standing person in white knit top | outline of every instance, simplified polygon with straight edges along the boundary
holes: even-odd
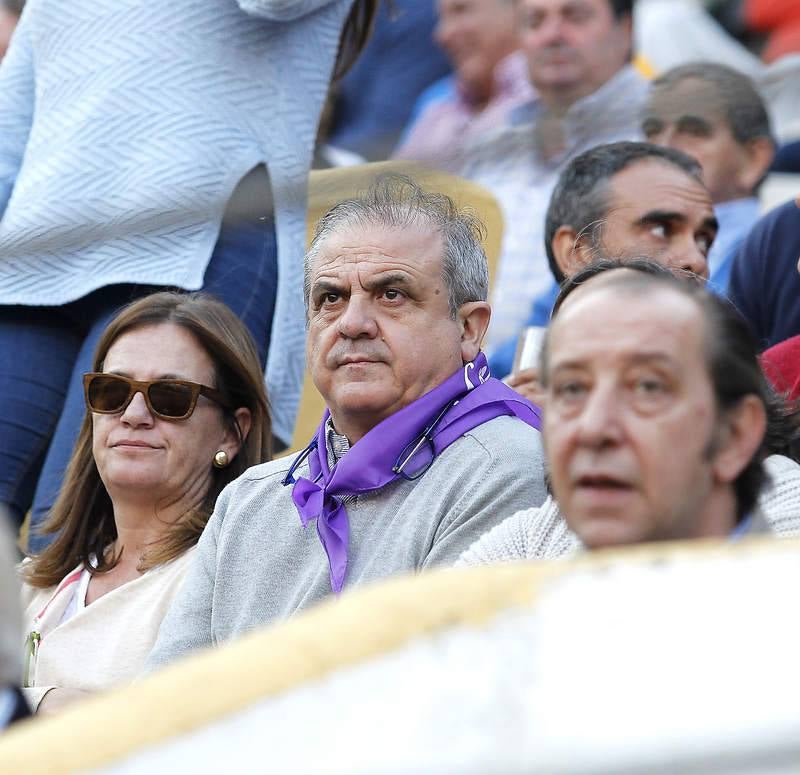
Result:
[[[581,545],[591,548],[664,540],[735,536],[770,531],[770,511],[780,513],[766,500],[759,501],[769,482],[765,466],[767,417],[772,399],[746,325],[732,306],[698,286],[681,281],[655,263],[637,262],[598,272],[591,267],[568,280],[559,297],[541,359],[541,376],[546,399],[544,440],[554,499],[540,508],[518,513],[481,538],[460,558],[459,565],[557,556]],[[782,457],[769,468],[780,471]]]
[[[289,441],[303,374],[302,266],[307,179],[320,111],[334,71],[351,59],[364,39],[377,0],[173,0],[167,4],[137,0],[38,0],[27,4],[0,72],[0,396],[0,453],[6,463],[0,476],[0,495],[19,522],[33,501],[33,522],[39,522],[53,504],[79,427],[82,408],[80,375],[88,369],[101,330],[124,304],[159,289],[207,290],[222,299],[247,323],[265,364],[278,438]]]
[[[134,678],[152,645],[162,619],[184,577],[197,542],[222,488],[249,467],[268,459],[271,435],[262,375],[252,340],[242,323],[225,305],[202,294],[158,293],[138,301],[114,319],[101,338],[93,372],[84,376],[86,414],[62,492],[47,526],[59,535],[44,552],[23,565],[23,598],[26,645],[25,692],[33,708],[50,712],[86,693],[108,688]]]

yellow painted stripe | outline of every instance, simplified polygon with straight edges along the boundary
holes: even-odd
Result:
[[[661,563],[726,554],[757,552],[800,551],[800,542],[770,540],[729,545],[704,543],[668,545],[589,555],[573,562],[504,565],[460,571],[448,570],[392,580],[372,587],[356,590],[278,625],[251,634],[219,649],[197,654],[137,684],[83,702],[57,717],[25,722],[0,737],[0,773],[55,775],[103,766],[237,712],[265,698],[307,683],[340,669],[396,650],[414,639],[461,625],[480,626],[508,608],[534,605],[544,582],[575,570],[598,569],[621,562],[643,564]]]

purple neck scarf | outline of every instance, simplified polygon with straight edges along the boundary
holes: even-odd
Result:
[[[327,410],[311,444],[295,461],[282,484],[293,485],[292,498],[304,527],[316,518],[318,535],[328,557],[332,590],[338,594],[343,588],[348,562],[349,523],[346,509],[340,499],[344,496],[355,496],[376,490],[399,478],[414,479],[422,475],[444,449],[472,429],[499,416],[514,416],[540,431],[540,414],[536,407],[503,383],[491,377],[487,361],[482,352],[477,358],[460,369],[443,383],[381,422],[360,439],[333,467],[329,469],[326,439]],[[300,476],[296,481],[291,475],[307,454],[312,480]]]

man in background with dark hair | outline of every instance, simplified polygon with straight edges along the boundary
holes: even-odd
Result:
[[[647,256],[671,269],[691,272],[703,278],[708,277],[707,256],[716,237],[717,225],[708,191],[700,179],[699,167],[695,161],[679,151],[639,142],[620,142],[595,147],[572,160],[563,171],[553,192],[545,219],[544,240],[549,266],[555,280],[550,291],[535,304],[527,322],[530,327],[547,325],[559,283],[589,263],[599,254],[612,257]],[[503,375],[510,373],[516,342],[516,336],[499,347],[489,360],[494,374]],[[525,386],[531,375],[522,374],[509,382],[514,388],[527,393]]]
[[[655,80],[643,114],[642,131],[650,142],[678,149],[697,159],[702,168],[702,177],[710,192],[719,224],[719,233],[709,256],[709,280],[714,291],[724,293],[727,289],[733,258],[758,217],[759,203],[756,197],[758,187],[774,158],[775,148],[766,106],[752,81],[746,76],[724,65],[699,61],[674,68]]]
[[[506,128],[470,149],[462,174],[490,188],[501,204],[505,221],[504,241],[492,295],[494,315],[486,343],[490,351],[522,327],[534,299],[549,286],[550,280],[542,250],[543,214],[560,171],[570,159],[598,144],[640,138],[639,117],[649,84],[632,65],[632,0],[515,0],[519,38],[536,96],[511,114]]]
[[[639,142],[621,142],[595,147],[573,160],[560,177],[545,218],[545,246],[551,270],[559,283],[589,263],[598,250],[610,256],[647,255],[672,269],[684,270],[705,278],[708,274],[707,258],[718,231],[707,188],[703,185],[697,163],[684,153]]]

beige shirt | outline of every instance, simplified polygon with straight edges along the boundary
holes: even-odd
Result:
[[[82,566],[71,573],[56,587],[37,589],[23,582],[22,589],[23,622],[26,645],[31,631],[39,632],[40,637],[35,656],[30,658],[27,687],[23,691],[32,708],[36,709],[46,693],[52,688],[61,687],[97,692],[130,681],[140,672],[145,659],[153,645],[162,620],[182,582],[195,547],[171,562],[157,567],[109,592],[85,607],[79,607],[71,617],[62,622],[63,615],[73,597],[82,572]]]

